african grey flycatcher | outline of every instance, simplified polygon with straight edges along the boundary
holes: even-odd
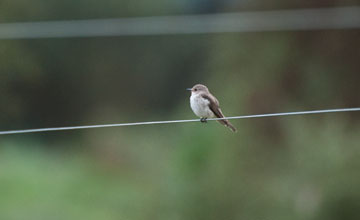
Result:
[[[193,111],[197,116],[201,118],[201,122],[206,122],[207,117],[208,118],[221,118],[225,117],[220,109],[218,100],[210,93],[207,87],[201,84],[197,84],[191,88],[186,89],[190,91],[191,91],[190,104]],[[218,122],[229,128],[234,132],[238,131],[236,129],[228,120],[224,119],[225,120],[218,120]]]

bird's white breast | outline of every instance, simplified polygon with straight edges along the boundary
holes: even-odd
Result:
[[[198,117],[199,117],[211,118],[215,116],[209,107],[210,101],[200,96],[202,95],[199,94],[192,94],[190,98],[190,104],[193,111]]]

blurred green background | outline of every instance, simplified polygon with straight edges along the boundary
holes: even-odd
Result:
[[[150,219],[178,220],[223,219],[360,219],[360,113],[337,113],[320,115],[237,120],[231,121],[239,130],[234,134],[216,122],[174,124],[81,130],[0,136],[0,219],[106,219],[127,220]],[[195,118],[189,106],[189,93],[184,89],[198,83],[206,84],[219,99],[224,112],[227,116],[332,108],[359,107],[360,29],[345,30],[335,30],[148,36],[4,40],[0,40],[0,130],[35,128]],[[293,1],[222,1],[210,0],[174,1],[152,0],[123,1],[47,0],[23,1],[1,0],[0,5],[0,22],[57,20],[189,14],[354,5],[357,1],[326,0],[313,2]]]

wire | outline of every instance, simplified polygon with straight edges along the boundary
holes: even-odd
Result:
[[[165,124],[180,123],[195,122],[199,122],[199,119],[190,119],[186,120],[181,120],[159,121],[146,122],[124,123],[116,124],[94,125],[83,126],[61,127],[48,128],[30,129],[20,130],[0,131],[0,135],[16,134],[29,133],[41,132],[54,131],[73,130],[80,129],[99,128],[112,127],[122,127],[127,126],[144,125]],[[332,109],[322,110],[302,111],[294,112],[276,113],[264,114],[250,115],[238,116],[219,118],[211,118],[207,119],[208,121],[228,119],[228,120],[237,119],[255,118],[272,117],[283,116],[298,115],[315,114],[326,113],[345,112],[360,111],[360,107],[358,108],[352,108]]]
[[[233,32],[285,31],[316,30],[343,29],[353,29],[360,28],[360,6],[351,6],[349,7],[319,8],[311,9],[279,10],[230,13],[223,13],[199,15],[161,16],[108,19],[73,20],[61,21],[24,22],[6,23],[0,24],[0,39],[53,38],[80,37],[128,36],[132,36],[176,34],[226,33]]]

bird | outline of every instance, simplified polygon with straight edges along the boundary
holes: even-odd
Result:
[[[204,85],[200,84],[196,84],[191,88],[187,88],[188,91],[191,91],[190,102],[191,109],[192,109],[195,114],[196,115],[201,118],[200,121],[205,123],[207,118],[223,118],[225,117],[220,108],[219,103],[215,96],[214,96],[210,93],[208,88]],[[238,131],[237,130],[228,120],[224,119],[220,120],[218,120],[219,123],[227,127],[234,132]]]

